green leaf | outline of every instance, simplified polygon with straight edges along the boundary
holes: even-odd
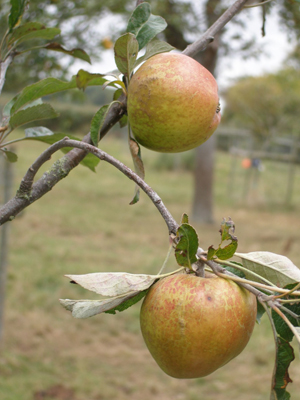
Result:
[[[135,171],[140,178],[144,179],[145,175],[144,165],[141,156],[141,152],[140,147],[137,141],[134,139],[130,137],[129,142],[129,146],[134,166]],[[131,206],[139,201],[139,199],[140,188],[137,184],[135,187],[135,192],[134,197],[130,203]]]
[[[228,240],[237,240],[237,238],[233,235],[235,228],[234,222],[233,222],[230,217],[227,222],[224,218],[221,224],[221,227],[219,232],[221,233],[221,240],[222,242]]]
[[[156,38],[154,38],[148,43],[146,47],[146,51],[144,55],[136,60],[134,68],[135,67],[136,67],[141,63],[145,61],[151,57],[157,54],[158,54],[171,51],[175,49],[175,48],[167,43]]]
[[[93,142],[94,146],[98,146],[99,138],[99,133],[109,109],[109,105],[104,105],[98,110],[92,119],[91,124],[90,130],[92,142]]]
[[[94,155],[90,153],[88,153],[80,163],[80,165],[81,165],[88,168],[93,172],[96,172],[96,168],[100,161],[100,159]],[[62,148],[61,151],[65,154],[69,152],[73,148],[64,147],[66,148]],[[67,136],[71,139],[75,139],[74,138],[69,135]],[[81,139],[76,139],[79,140]]]
[[[233,221],[229,218],[227,222],[224,218],[221,224],[221,227],[219,231],[221,235],[221,241],[218,248],[215,250],[213,246],[209,246],[207,258],[210,260],[216,257],[222,260],[226,260],[230,258],[234,255],[237,248],[238,244],[237,238],[233,235],[234,231],[234,225]],[[223,242],[230,240],[231,243],[222,248],[221,246]]]
[[[260,324],[261,320],[261,319],[265,313],[266,311],[265,309],[259,301],[257,299],[257,310],[256,323]]]
[[[245,276],[244,272],[236,268],[229,266],[227,266],[223,265],[224,268],[228,271],[234,274],[239,277],[244,278],[245,278]],[[241,264],[233,262],[230,263],[234,264],[241,265]]]
[[[104,83],[103,88],[104,90],[107,86],[116,87],[114,88],[119,88],[119,87],[123,88],[124,91],[126,91],[126,87],[123,81],[122,81],[118,79],[113,81],[108,81]]]
[[[119,89],[116,90],[113,95],[113,100],[118,100],[121,95],[122,95],[123,91],[120,87]]]
[[[178,241],[175,250],[175,257],[178,264],[185,267],[192,268],[192,264],[197,261],[196,255],[199,247],[197,234],[194,228],[190,225],[186,223],[182,223],[184,224],[180,225],[177,231],[177,237]]]
[[[12,30],[20,21],[24,12],[25,6],[27,4],[27,0],[10,0],[11,8],[10,14],[8,19],[9,27],[9,32],[13,31]]]
[[[275,327],[278,335],[285,340],[289,342],[293,341],[294,334],[290,329],[284,320],[273,310],[272,311],[272,316]],[[285,304],[285,308],[289,309],[291,311],[295,314],[299,316],[299,319],[295,319],[294,317],[287,313],[283,310],[282,311],[286,316],[289,321],[291,322],[294,327],[300,327],[300,300],[299,303],[287,304]],[[296,285],[288,285],[286,289],[291,289]]]
[[[91,122],[91,126],[90,131],[92,141],[95,146],[98,146],[99,138],[99,134],[100,132],[106,117],[112,106],[116,103],[118,103],[118,101],[112,101],[109,105],[105,105],[100,108],[94,116]]]
[[[223,248],[219,248],[216,252],[215,254],[219,259],[224,260],[230,259],[235,253],[238,246],[238,244],[237,240],[233,240],[232,242]]]
[[[289,376],[288,369],[290,364],[295,358],[293,349],[288,342],[278,337],[276,340],[276,356],[275,367],[273,372],[272,383],[272,388],[271,399],[280,400],[285,400],[290,398],[289,392],[286,392],[286,387],[291,380]]]
[[[27,107],[26,109],[16,112],[10,119],[9,123],[12,129],[14,129],[20,126],[33,121],[58,117],[59,114],[54,110],[50,104],[41,104],[31,107]]]
[[[11,99],[8,103],[7,102],[3,109],[2,113],[3,117],[7,118],[10,117],[11,113],[11,109],[14,104],[15,100],[15,98]]]
[[[104,78],[104,74],[92,73],[90,73],[82,69],[80,69],[77,74],[76,77],[76,83],[78,88],[81,89],[85,90],[89,83],[94,82],[96,81],[98,85],[102,85],[109,80],[105,79],[107,78]]]
[[[62,139],[67,136],[71,139],[80,141],[81,139],[71,135],[67,135],[63,133],[54,133],[46,127],[36,127],[32,128],[25,129],[25,136],[24,140],[34,140],[46,143],[50,145]],[[82,165],[90,169],[91,171],[96,172],[95,168],[100,162],[99,158],[89,152],[85,157],[80,163]],[[71,148],[65,147],[60,150],[65,154],[72,149]]]
[[[7,160],[7,161],[12,162],[12,163],[17,161],[18,160],[18,156],[13,152],[8,150],[5,148],[0,148],[0,150]]]
[[[138,302],[143,298],[144,298],[147,293],[149,289],[147,289],[145,290],[140,292],[133,297],[129,298],[130,299],[126,300],[119,305],[109,310],[105,311],[105,313],[112,314],[116,314],[116,310],[117,311],[121,312],[129,308]]]
[[[151,14],[150,4],[146,2],[143,2],[134,10],[129,20],[127,28],[127,32],[131,33],[135,35],[138,42],[139,50],[140,50],[152,40],[157,34],[161,32],[167,27],[167,23],[162,17]]]
[[[125,128],[123,127],[127,126],[128,122],[128,117],[127,115],[123,115],[119,122],[120,128]]]
[[[114,48],[115,62],[120,72],[129,77],[134,68],[135,63],[138,53],[138,43],[135,36],[130,33],[126,33],[117,39]]]
[[[91,61],[89,55],[83,50],[79,48],[75,48],[71,50],[68,50],[61,46],[59,43],[53,42],[42,47],[45,48],[45,49],[63,53],[71,56],[85,61],[91,64]]]
[[[56,134],[52,131],[46,127],[40,126],[41,127],[37,127],[29,128],[25,129],[25,137],[24,139],[36,140],[40,140],[46,142],[44,143],[52,144],[64,138],[67,135],[61,134]]]
[[[188,224],[189,222],[189,218],[187,214],[185,212],[182,216],[181,220],[181,224],[185,223]]]
[[[56,36],[60,34],[60,29],[56,28],[46,28],[43,24],[36,22],[30,22],[13,29],[11,34],[8,38],[8,44],[10,45],[17,41],[19,44],[25,41],[33,39],[39,39],[52,40]]]
[[[66,82],[55,78],[47,78],[26,87],[6,105],[10,104],[10,116],[26,104],[40,98],[56,93],[68,90],[77,88],[76,77],[77,76],[73,76],[70,82]],[[103,82],[102,78],[96,78],[88,81],[87,86],[94,86],[103,85]]]
[[[284,287],[288,285],[300,282],[300,270],[287,257],[269,252],[251,252],[246,254],[240,253],[236,253],[235,255],[241,258],[243,266],[252,271],[265,278],[274,284],[279,287]],[[256,279],[249,275],[249,279]],[[247,273],[246,276],[248,278]]]

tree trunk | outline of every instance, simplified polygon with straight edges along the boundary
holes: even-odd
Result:
[[[215,139],[213,135],[209,140],[196,149],[196,163],[194,174],[194,192],[192,210],[192,220],[198,223],[214,223],[213,210],[213,191],[214,169],[214,161]],[[213,41],[204,52],[200,53],[195,59],[199,62],[214,75],[218,57],[218,52],[220,37],[216,36]],[[213,17],[211,23],[213,23]]]

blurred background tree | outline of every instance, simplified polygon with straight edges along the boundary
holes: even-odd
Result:
[[[300,108],[300,88],[299,71],[290,67],[282,70],[274,74],[269,74],[257,77],[249,77],[243,78],[227,90],[224,96],[226,103],[226,107],[223,120],[224,123],[235,127],[242,127],[247,129],[254,135],[256,148],[267,147],[272,139],[283,136],[289,136],[300,137],[298,111]]]

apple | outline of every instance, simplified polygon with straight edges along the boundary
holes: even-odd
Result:
[[[227,363],[243,351],[250,338],[255,324],[257,311],[256,297],[251,293],[230,280],[217,277],[212,273],[203,279],[192,274],[176,274],[161,279],[151,287],[144,300],[141,308],[140,319],[142,335],[151,354],[157,363],[165,373],[175,378],[186,379],[203,377],[210,374]]]
[[[221,119],[217,84],[212,74],[198,62],[187,56],[177,53],[161,53],[150,58],[137,70],[130,81],[128,88],[127,108],[130,125],[135,139],[143,146],[155,151],[171,153],[186,151],[202,144],[213,134]]]

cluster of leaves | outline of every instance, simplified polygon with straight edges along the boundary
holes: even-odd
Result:
[[[114,47],[115,61],[118,70],[110,73],[94,74],[81,70],[67,82],[52,78],[45,79],[25,88],[4,107],[0,129],[0,154],[5,155],[9,161],[16,162],[17,156],[5,147],[16,140],[7,141],[7,136],[18,127],[36,120],[56,117],[57,113],[50,105],[43,103],[42,98],[52,94],[71,89],[84,89],[88,86],[109,86],[115,89],[113,101],[98,110],[91,122],[91,140],[96,147],[101,137],[101,129],[111,108],[127,94],[127,88],[136,67],[153,55],[174,49],[167,43],[159,40],[155,37],[166,28],[166,20],[152,14],[149,3],[141,3],[133,12],[128,23],[126,33],[117,40]],[[217,248],[210,246],[207,252],[200,252],[207,260],[224,266],[233,273],[235,280],[252,285],[260,290],[262,294],[271,293],[281,307],[274,306],[270,312],[270,307],[266,304],[259,308],[259,319],[266,310],[273,326],[276,345],[276,356],[272,387],[272,399],[283,400],[290,398],[285,388],[289,382],[288,368],[295,355],[290,343],[295,335],[300,343],[299,323],[300,305],[298,288],[300,280],[300,271],[292,262],[285,257],[266,252],[257,252],[245,254],[236,253],[237,239],[234,235],[234,224],[230,219],[222,222],[220,231],[221,241]],[[67,276],[71,281],[104,297],[97,301],[83,300],[61,300],[61,304],[77,318],[87,318],[104,312],[112,314],[125,310],[142,299],[153,284],[158,280],[169,274],[161,275],[132,274],[122,272],[118,273],[99,273]],[[24,48],[23,45],[33,40],[53,40],[60,31],[55,28],[47,28],[38,23],[32,22],[21,24],[21,19],[27,3],[25,0],[11,0],[11,10],[8,20],[9,28],[2,41],[1,54],[2,65],[23,52],[30,51],[32,47]],[[197,232],[189,223],[188,217],[185,213],[173,239],[175,258],[182,271],[187,270],[191,272],[200,259],[199,254],[199,242]],[[17,140],[37,140],[52,144],[64,137],[62,133],[54,133],[43,127],[25,129],[25,137]],[[137,174],[144,179],[144,168],[138,143],[132,138],[129,126],[128,134],[129,146]],[[81,49],[66,50],[59,44],[50,42],[39,47],[62,52],[89,62],[89,56]],[[98,159],[88,155],[83,162],[90,168],[94,169]],[[139,194],[137,187],[132,203],[138,202]],[[234,256],[239,257],[240,263],[227,261]],[[127,120],[124,116],[121,121],[122,126],[127,125]],[[144,54],[139,56],[140,50],[144,50]]]
[[[291,342],[295,334],[300,344],[300,292],[296,291],[300,284],[300,270],[286,257],[272,253],[266,252],[236,253],[237,239],[233,234],[234,224],[232,220],[223,220],[220,231],[221,237],[221,242],[216,251],[211,245],[207,253],[199,250],[198,236],[195,230],[189,223],[188,215],[184,214],[176,235],[173,239],[175,258],[181,269],[162,275],[129,274],[124,272],[116,273],[97,273],[82,275],[67,275],[71,282],[76,283],[87,289],[106,297],[100,300],[60,300],[61,304],[76,318],[87,318],[104,312],[114,314],[118,311],[122,311],[135,304],[145,296],[150,288],[157,280],[178,272],[186,270],[193,271],[193,266],[197,264],[200,255],[205,255],[207,260],[213,260],[223,266],[235,276],[238,281],[249,284],[259,289],[262,294],[273,293],[274,299],[280,299],[285,306],[279,310],[276,306],[273,310],[266,304],[262,304],[258,301],[257,323],[266,311],[270,319],[274,332],[276,350],[275,365],[273,373],[271,399],[276,400],[283,400],[291,398],[285,387],[292,381],[289,376],[288,369],[294,358],[294,351]],[[238,257],[241,261],[228,261],[233,256]],[[223,242],[230,241],[229,245],[222,247]]]
[[[149,3],[145,3],[139,5],[132,14],[129,20],[126,33],[117,40],[114,47],[115,61],[118,70],[106,73],[91,73],[82,69],[68,82],[53,78],[46,78],[25,88],[4,107],[0,127],[0,154],[5,155],[8,161],[13,162],[17,161],[17,155],[8,149],[7,146],[17,141],[26,140],[38,140],[51,145],[64,137],[65,133],[55,133],[44,127],[38,127],[25,129],[25,137],[8,141],[7,136],[15,129],[23,125],[39,120],[58,117],[57,113],[50,104],[43,102],[42,98],[60,92],[73,89],[85,90],[89,86],[113,87],[115,91],[112,102],[101,107],[92,118],[90,129],[91,139],[96,147],[101,137],[100,133],[106,117],[115,103],[120,101],[120,96],[126,96],[127,87],[135,68],[149,58],[156,54],[169,51],[174,48],[167,43],[159,40],[155,37],[166,28],[167,24],[162,17],[153,15]],[[9,28],[2,42],[5,54],[2,58],[3,62],[9,57],[13,57],[33,49],[33,46],[18,51],[19,45],[32,40],[53,40],[61,31],[56,28],[47,28],[38,22],[28,22],[24,24],[20,24],[26,5],[25,1],[12,1],[9,19]],[[144,169],[139,145],[132,137],[129,129],[129,147],[136,172],[140,177],[144,179]],[[81,49],[66,50],[56,42],[52,42],[38,46],[49,50],[60,51],[77,58],[90,62],[89,56]],[[90,154],[81,163],[94,171],[99,159]],[[131,204],[136,203],[139,199],[139,188],[136,187],[135,194]],[[119,122],[122,127],[127,125],[127,117],[125,114]],[[145,48],[145,53],[138,58],[139,51]],[[64,153],[70,149],[63,149]],[[68,137],[79,140],[75,137]]]
[[[13,162],[17,161],[17,155],[5,147],[17,141],[24,140],[37,140],[52,144],[66,135],[62,134],[55,134],[48,129],[43,127],[31,128],[25,130],[25,136],[20,139],[10,141],[7,139],[9,134],[17,128],[34,121],[58,117],[58,114],[51,105],[43,102],[42,97],[62,91],[77,88],[76,79],[73,79],[69,82],[65,82],[52,78],[48,78],[27,87],[23,91],[6,104],[2,112],[2,117],[0,125],[0,155],[4,155],[8,161]],[[58,43],[51,40],[61,33],[58,28],[48,28],[38,22],[27,22],[22,25],[22,17],[28,2],[24,0],[11,0],[11,6],[10,13],[8,17],[8,28],[3,37],[0,50],[1,56],[1,89],[5,78],[5,72],[3,65],[9,65],[15,57],[38,48],[64,53],[79,59],[90,62],[90,58],[84,50],[80,49],[67,50]],[[98,161],[89,156],[82,162],[93,170]],[[37,46],[36,42],[41,42]]]

